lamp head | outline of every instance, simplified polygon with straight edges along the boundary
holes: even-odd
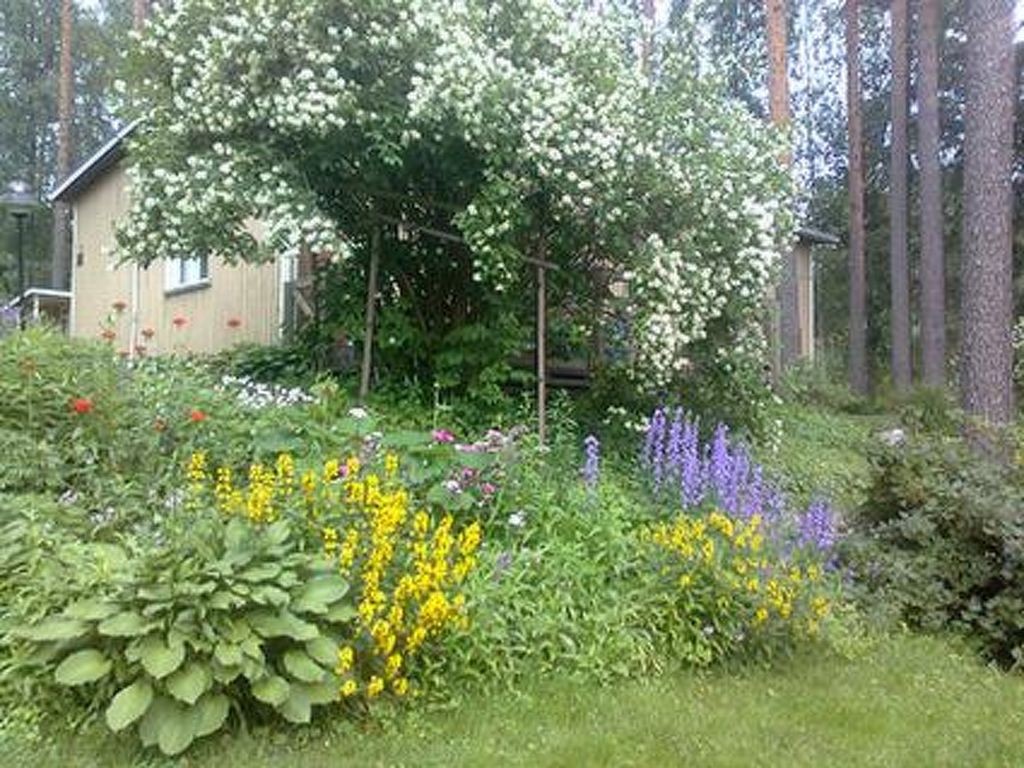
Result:
[[[0,197],[0,207],[5,209],[16,218],[23,218],[28,216],[39,204],[29,184],[23,181],[16,180],[9,182]]]

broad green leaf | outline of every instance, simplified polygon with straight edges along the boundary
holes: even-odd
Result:
[[[238,575],[241,579],[252,582],[259,582],[271,580],[280,574],[281,568],[278,564],[268,563],[251,567]]]
[[[336,679],[332,677],[331,681],[309,684],[293,684],[293,687],[298,686],[305,694],[312,705],[322,705],[329,704],[339,699],[339,688]]]
[[[112,662],[102,653],[94,649],[85,649],[72,654],[63,660],[56,670],[55,677],[58,683],[69,686],[75,686],[96,681],[108,674],[112,667]]]
[[[221,642],[216,645],[214,653],[215,659],[225,666],[233,666],[241,663],[242,657],[242,650],[238,645],[231,643]]]
[[[315,663],[305,652],[293,649],[288,651],[284,654],[283,661],[285,669],[297,680],[308,683],[314,683],[322,681],[326,671]]]
[[[153,688],[148,679],[141,677],[130,685],[124,688],[115,695],[106,711],[106,721],[111,730],[117,732],[132,724],[144,715],[154,698]]]
[[[290,534],[290,530],[289,523],[283,520],[271,524],[263,530],[263,542],[269,546],[281,544],[287,540]]]
[[[23,637],[30,640],[43,642],[68,640],[78,638],[88,634],[91,627],[89,623],[76,619],[57,617],[51,617],[19,633]]]
[[[145,634],[153,626],[143,616],[134,611],[125,611],[107,618],[98,625],[98,630],[100,634],[117,637],[131,637]]]
[[[118,611],[118,606],[115,604],[96,599],[86,599],[77,601],[66,608],[64,612],[68,617],[88,621],[101,621],[109,617]]]
[[[199,700],[194,709],[195,723],[195,738],[206,736],[215,732],[221,728],[228,716],[230,701],[224,693],[207,693]]]
[[[347,602],[340,602],[331,607],[323,617],[328,621],[334,623],[343,623],[352,620],[357,614],[355,607]]]
[[[328,575],[314,578],[307,583],[300,591],[293,605],[294,610],[322,613],[326,612],[329,606],[344,597],[349,592],[349,583],[339,575]]]
[[[322,636],[309,641],[305,645],[306,652],[315,660],[321,664],[329,668],[333,668],[338,659],[339,644],[330,638]]]
[[[242,665],[223,665],[215,660],[213,664],[213,676],[216,681],[224,685],[231,683],[242,673]]]
[[[275,706],[279,706],[289,697],[290,691],[289,683],[283,677],[271,675],[251,684],[251,689],[254,697],[263,702]]]
[[[288,697],[278,707],[278,712],[290,722],[298,724],[306,724],[310,722],[311,716],[311,702],[310,697],[304,686],[293,686]]]
[[[192,742],[196,736],[196,713],[190,708],[175,704],[168,711],[159,727],[157,742],[162,753],[168,756],[172,756],[182,753]]]
[[[165,719],[175,708],[175,703],[168,697],[157,695],[152,702],[139,724],[138,733],[143,745],[148,747],[157,745],[160,729]]]
[[[290,599],[289,593],[279,588],[269,585],[264,585],[253,590],[252,598],[255,602],[276,607],[281,607],[287,605]]]
[[[282,611],[275,613],[268,611],[252,611],[246,617],[254,631],[264,637],[289,637],[295,640],[304,641],[312,639],[319,634],[316,626],[303,621],[287,611]]]
[[[183,644],[175,644],[169,645],[160,636],[153,635],[143,640],[139,648],[139,655],[142,665],[150,675],[157,679],[162,679],[179,668],[185,659],[185,649]]]
[[[212,683],[212,675],[208,667],[204,664],[192,661],[168,677],[166,681],[166,688],[176,699],[190,705],[195,703],[210,687]]]

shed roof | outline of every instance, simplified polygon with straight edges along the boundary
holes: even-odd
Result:
[[[808,227],[802,227],[797,230],[797,236],[799,241],[807,243],[811,245],[821,245],[836,246],[840,245],[841,241],[839,237],[833,234],[820,230]]]
[[[94,154],[84,162],[53,190],[49,196],[50,202],[69,202],[77,197],[125,155],[124,140],[138,127],[139,121],[135,121],[126,125]]]

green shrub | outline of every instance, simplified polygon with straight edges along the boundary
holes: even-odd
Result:
[[[958,439],[921,438],[904,445],[880,449],[874,459],[874,475],[868,498],[856,521],[859,534],[849,545],[848,559],[867,590],[866,599],[916,627],[932,631],[951,629],[966,634],[987,657],[1004,665],[1024,663],[1024,517],[1024,490],[1019,469],[985,461],[973,453]]]
[[[12,666],[22,675],[52,676],[58,685],[81,690],[89,707],[103,708],[107,725],[116,732],[134,725],[144,745],[157,745],[166,754],[179,754],[196,739],[221,729],[232,709],[241,716],[260,717],[272,711],[292,722],[309,723],[312,706],[336,701],[339,684],[333,671],[342,637],[356,612],[347,597],[348,585],[322,557],[305,553],[286,521],[257,528],[240,519],[188,512],[160,529],[158,541],[138,541],[117,560],[109,581],[93,595],[69,603],[63,610],[36,623],[12,628],[10,635],[19,649]]]

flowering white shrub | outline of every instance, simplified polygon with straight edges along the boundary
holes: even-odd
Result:
[[[687,371],[690,359],[702,366],[758,368],[763,347],[760,322],[777,255],[790,228],[788,179],[778,161],[781,144],[762,122],[726,101],[715,85],[698,79],[682,39],[664,45],[653,77],[641,71],[627,43],[639,32],[637,20],[611,13],[599,15],[545,0],[306,0],[182,0],[156,16],[141,42],[139,79],[133,90],[145,122],[133,142],[133,207],[122,237],[124,256],[144,262],[168,253],[216,252],[230,261],[294,253],[303,246],[347,260],[367,234],[368,206],[352,197],[380,188],[396,216],[420,219],[435,188],[459,203],[446,214],[469,246],[471,276],[497,295],[516,296],[532,276],[522,257],[539,255],[560,265],[576,296],[599,290],[588,276],[600,270],[632,278],[629,300],[639,380],[664,388]],[[450,268],[454,260],[423,249],[419,269]],[[257,244],[247,224],[262,221],[268,237]]]
[[[301,388],[292,388],[259,382],[247,376],[238,376],[224,375],[220,381],[220,388],[224,391],[234,393],[240,405],[246,408],[257,409],[315,403],[316,398]]]

